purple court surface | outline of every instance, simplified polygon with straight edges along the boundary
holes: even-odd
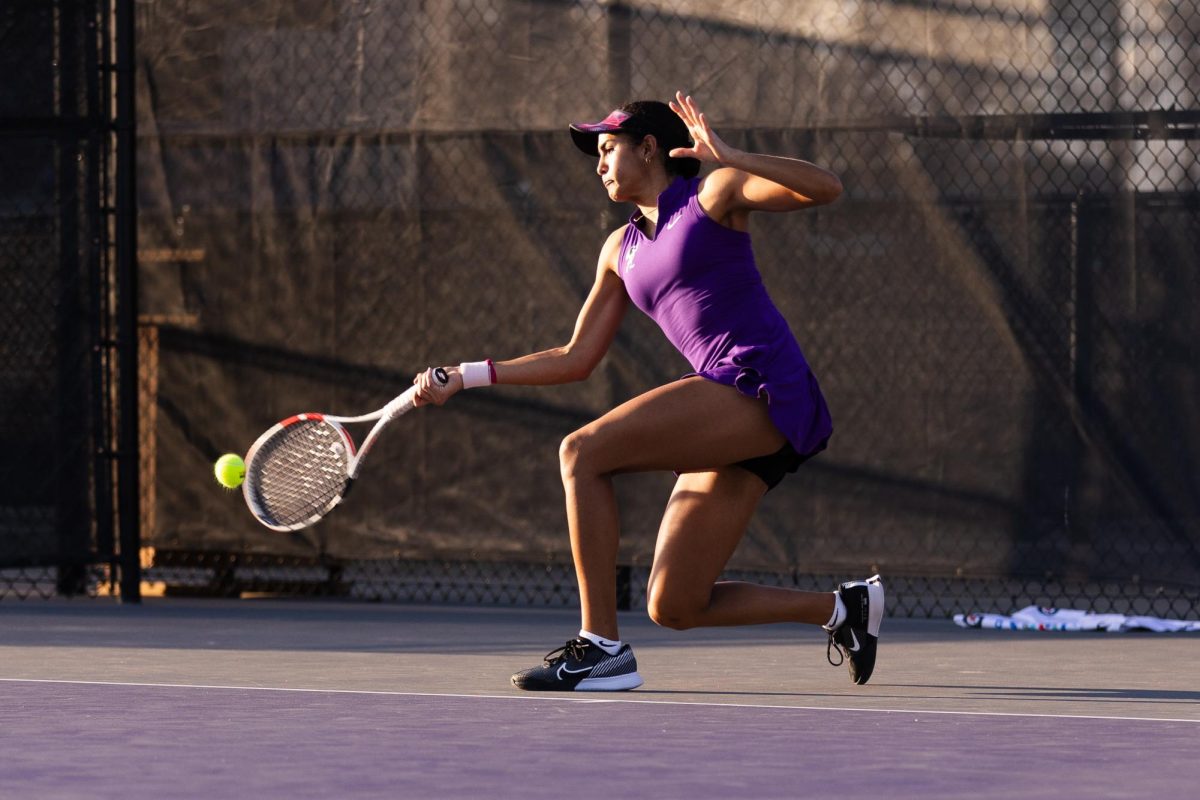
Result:
[[[806,797],[987,798],[1192,796],[1200,778],[1200,690],[1194,670],[1200,635],[1050,634],[960,630],[943,621],[885,620],[876,677],[865,688],[851,685],[844,669],[827,665],[822,633],[792,625],[679,632],[658,629],[636,613],[622,618],[622,636],[634,645],[646,686],[632,693],[527,695],[508,686],[508,673],[533,664],[577,630],[577,617],[569,611],[398,606],[278,601],[149,600],[139,608],[92,600],[0,604],[0,798],[192,797],[303,798],[379,797],[404,798],[795,798]]]

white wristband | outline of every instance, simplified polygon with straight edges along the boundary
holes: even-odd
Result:
[[[493,368],[487,360],[480,362],[464,362],[459,365],[460,373],[462,377],[464,389],[474,388],[482,386],[489,386],[493,384]]]

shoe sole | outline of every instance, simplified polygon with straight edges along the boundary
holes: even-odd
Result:
[[[599,678],[585,678],[574,687],[574,691],[623,691],[638,688],[643,684],[643,680],[637,672]]]
[[[869,635],[878,638],[884,611],[885,592],[880,575],[877,574],[866,580],[869,600],[868,625],[867,631]]]
[[[511,681],[514,686],[525,691],[556,691],[560,692],[579,691],[623,691],[637,688],[643,684],[643,680],[638,672],[628,674],[590,679],[584,679],[573,687],[564,686],[556,682],[519,681],[515,679]]]
[[[884,612],[885,592],[880,575],[876,574],[864,582],[867,588],[869,604],[867,626],[867,633],[870,638],[869,646],[869,663],[865,665],[866,669],[854,677],[854,684],[859,685],[865,685],[873,675],[876,661],[878,638]]]

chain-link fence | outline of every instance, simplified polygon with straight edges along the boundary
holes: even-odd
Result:
[[[113,378],[115,374],[111,258],[113,208],[109,196],[112,5],[54,0],[13,0],[0,6],[0,177],[0,286],[6,307],[0,318],[0,446],[5,454],[0,475],[0,598],[96,593],[111,590],[120,558],[114,535]]]
[[[1179,615],[1200,613],[1200,516],[1196,504],[1200,428],[1186,409],[1197,379],[1194,254],[1198,251],[1200,9],[1195,2],[960,0],[954,2],[446,0],[416,4],[363,0],[294,0],[263,4],[146,0],[138,4],[142,518],[149,579],[174,592],[233,594],[274,590],[392,599],[569,604],[575,601],[556,456],[561,437],[618,402],[689,370],[650,321],[632,314],[589,382],[550,388],[500,387],[406,419],[382,441],[348,506],[311,531],[283,536],[262,529],[207,477],[214,457],[244,447],[273,420],[304,409],[356,414],[378,406],[427,364],[515,356],[566,342],[592,279],[599,244],[629,213],[606,202],[589,161],[571,147],[566,122],[598,118],[624,100],[692,91],[721,135],[737,146],[806,158],[837,171],[847,191],[832,207],[754,220],[752,231],[763,278],[815,367],[836,419],[831,448],[766,497],[729,572],[807,588],[883,569],[901,614],[935,615],[1028,602]],[[622,476],[622,598],[638,606],[671,475]]]

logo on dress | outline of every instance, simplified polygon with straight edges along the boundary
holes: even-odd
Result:
[[[676,213],[672,215],[666,226],[666,230],[672,229],[679,221],[683,215],[685,209],[679,209]]]
[[[632,270],[635,266],[635,255],[638,249],[639,245],[635,243],[630,245],[627,249],[625,255],[625,270],[628,271]]]

